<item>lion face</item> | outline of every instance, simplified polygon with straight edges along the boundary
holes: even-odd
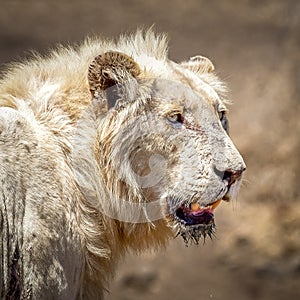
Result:
[[[181,235],[186,243],[193,240],[196,244],[202,236],[213,235],[215,226],[214,219],[214,210],[222,200],[229,201],[237,192],[245,166],[243,159],[233,144],[228,134],[228,124],[225,105],[212,85],[202,80],[193,70],[195,61],[190,69],[185,64],[179,65],[172,62],[166,68],[167,77],[152,77],[140,76],[138,65],[129,57],[120,53],[112,52],[113,61],[109,63],[109,54],[98,57],[96,67],[92,64],[90,80],[91,91],[97,101],[105,103],[107,110],[100,127],[98,141],[103,152],[101,168],[110,168],[114,170],[112,176],[104,178],[107,187],[116,202],[127,198],[131,202],[140,204],[139,215],[144,213],[147,221],[152,222],[163,217],[168,225],[173,227],[177,234]],[[208,63],[201,57],[201,63]],[[214,70],[211,66],[206,71]],[[128,215],[136,214],[133,210]]]
[[[155,110],[159,115],[164,134],[164,140],[173,143],[174,152],[167,154],[167,160],[172,160],[162,184],[161,201],[165,206],[165,213],[177,229],[179,234],[187,241],[192,238],[196,243],[202,235],[212,235],[214,227],[214,209],[224,200],[228,201],[237,192],[245,165],[242,158],[233,144],[228,134],[228,122],[224,111],[221,103],[216,100],[213,104],[189,87],[177,82],[156,80],[154,86],[153,100],[156,106]]]

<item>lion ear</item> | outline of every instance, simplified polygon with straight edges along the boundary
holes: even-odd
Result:
[[[133,80],[131,79],[136,79],[140,73],[140,69],[137,63],[129,56],[123,53],[114,51],[109,51],[97,56],[92,62],[89,67],[88,74],[88,79],[91,95],[92,93],[93,98],[99,98],[101,94],[106,93],[106,97],[108,102],[108,109],[115,106],[116,102],[120,96],[120,86],[128,84]]]
[[[206,57],[199,55],[192,57],[187,61],[181,63],[182,66],[191,70],[195,72],[202,73],[210,73],[214,71],[215,69],[215,68],[211,60]]]

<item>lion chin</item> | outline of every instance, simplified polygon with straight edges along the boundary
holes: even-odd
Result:
[[[214,210],[218,207],[222,200],[223,199],[219,199],[212,202],[208,205],[204,207],[199,205],[198,203],[190,203],[190,204],[186,202],[179,206],[172,215],[173,220],[176,233],[176,237],[181,235],[187,247],[190,244],[199,244],[199,239],[203,238],[204,243],[207,236],[212,239],[214,235],[215,231]]]

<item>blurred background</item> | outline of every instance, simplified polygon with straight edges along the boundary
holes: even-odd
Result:
[[[168,299],[236,299],[240,300],[261,299],[300,299],[300,103],[300,0],[228,0],[224,1],[182,0],[165,1],[161,0],[113,0],[107,1],[97,0],[0,0],[0,67],[10,61],[20,60],[29,55],[29,49],[45,53],[58,43],[67,44],[81,41],[86,35],[95,34],[107,37],[134,30],[138,26],[149,26],[154,24],[157,31],[167,32],[170,39],[170,57],[177,62],[198,54],[208,56],[214,63],[219,76],[227,82],[234,105],[230,108],[231,136],[244,157],[248,167],[242,189],[237,200],[229,204],[224,203],[216,210],[217,236],[213,241],[207,240],[204,245],[185,247],[181,239],[172,240],[167,249],[158,253],[148,253],[137,256],[128,256],[120,266],[107,300]]]

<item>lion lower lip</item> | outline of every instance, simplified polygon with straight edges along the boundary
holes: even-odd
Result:
[[[181,207],[176,210],[176,216],[177,220],[178,220],[185,225],[191,225],[206,224],[210,224],[213,220],[214,218],[214,214],[210,211],[212,210],[202,210],[201,212],[195,213],[193,212],[191,213],[185,210],[185,209]]]

